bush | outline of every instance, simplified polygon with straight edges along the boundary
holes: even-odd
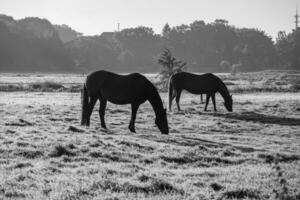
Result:
[[[30,90],[48,91],[57,90],[62,90],[66,88],[62,85],[61,84],[50,81],[44,81],[46,82],[42,82],[30,83],[28,86]]]
[[[293,82],[291,88],[295,91],[300,91],[300,80],[295,80],[297,81]]]
[[[20,91],[24,90],[24,87],[22,85],[18,84],[8,84],[6,85],[0,85],[0,91],[11,92]]]

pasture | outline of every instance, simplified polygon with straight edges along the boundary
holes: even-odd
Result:
[[[106,123],[108,130],[101,129],[97,103],[91,118],[91,126],[88,128],[80,126],[80,99],[79,86],[83,79],[81,75],[64,76],[46,75],[32,75],[0,74],[0,199],[104,199],[108,200],[127,199],[190,199],[278,199],[286,197],[292,199],[300,199],[300,112],[299,73],[266,71],[258,73],[245,73],[235,76],[221,75],[233,95],[234,104],[232,113],[227,112],[219,95],[216,96],[218,112],[213,112],[211,101],[207,112],[203,112],[204,104],[200,104],[200,97],[186,93],[182,93],[181,102],[182,111],[178,112],[174,103],[172,112],[168,112],[170,135],[162,135],[154,123],[154,113],[149,103],[142,104],[138,111],[136,122],[136,133],[131,133],[128,129],[131,111],[130,106],[116,106],[108,102],[106,112]],[[46,81],[63,86],[55,88],[32,87]],[[167,107],[167,94],[162,88],[160,94]]]

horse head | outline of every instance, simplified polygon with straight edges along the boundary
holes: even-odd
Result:
[[[157,116],[156,115],[155,123],[161,132],[163,134],[167,134],[169,133],[169,129],[168,125],[167,116],[166,109],[164,109],[160,112],[159,112]]]
[[[225,99],[225,101],[224,105],[229,112],[232,112],[233,110],[232,106],[233,104],[232,95],[229,95],[229,97]]]

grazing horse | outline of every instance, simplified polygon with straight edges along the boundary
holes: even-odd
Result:
[[[99,100],[100,102],[99,114],[102,128],[106,128],[106,126],[104,118],[107,101],[118,105],[131,104],[131,110],[132,110],[129,128],[130,132],[135,132],[135,122],[137,110],[141,104],[148,100],[152,106],[156,116],[155,122],[162,134],[168,134],[169,132],[168,124],[167,120],[166,109],[164,109],[162,101],[158,92],[154,85],[145,77],[141,74],[135,73],[127,75],[120,75],[110,72],[101,70],[92,73],[88,75],[84,84],[81,95],[82,101],[82,110],[81,125],[90,126],[90,117],[96,101]]]
[[[216,112],[215,93],[219,92],[222,96],[225,101],[224,105],[228,111],[232,112],[232,96],[230,95],[226,86],[220,78],[210,73],[199,75],[194,74],[185,72],[183,72],[172,75],[169,81],[169,110],[171,110],[172,102],[176,96],[176,103],[179,112],[180,110],[179,102],[180,100],[180,96],[183,89],[193,94],[206,94],[206,103],[204,111],[207,111],[207,107],[209,102],[210,97],[212,97],[212,101],[214,106],[214,109]]]
[[[203,100],[203,94],[200,94],[200,102],[201,104],[204,103]]]

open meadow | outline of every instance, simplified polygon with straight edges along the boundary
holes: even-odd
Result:
[[[91,118],[91,126],[88,128],[80,126],[81,105],[79,90],[85,76],[48,75],[0,74],[0,199],[104,199],[108,200],[129,199],[153,199],[157,200],[182,199],[300,199],[300,72],[284,72],[264,71],[255,73],[241,73],[235,76],[227,74],[220,75],[233,94],[233,113],[226,112],[221,95],[216,95],[218,112],[214,112],[210,101],[208,112],[203,112],[204,104],[200,104],[200,97],[186,93],[181,96],[181,112],[177,112],[175,102],[173,102],[173,111],[167,113],[170,130],[169,135],[162,135],[154,123],[154,113],[148,101],[138,109],[136,123],[136,133],[131,133],[128,129],[131,111],[130,106],[119,106],[108,103],[105,116],[108,130],[101,129],[98,111],[99,103],[97,103]],[[168,97],[164,89],[160,89],[160,94],[166,106]],[[151,81],[156,78],[151,76]]]

